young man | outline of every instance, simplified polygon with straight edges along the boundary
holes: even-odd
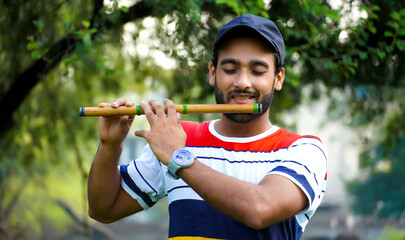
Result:
[[[150,207],[167,195],[170,218],[169,239],[299,239],[323,197],[326,183],[327,159],[324,147],[318,138],[311,136],[302,136],[289,132],[274,125],[269,120],[270,107],[274,90],[281,90],[284,79],[284,67],[285,48],[280,32],[272,21],[252,15],[243,15],[232,20],[220,30],[214,45],[214,56],[209,71],[209,83],[215,87],[215,95],[218,103],[263,103],[263,114],[223,114],[221,119],[202,123],[181,122],[178,118],[172,101],[164,100],[169,113],[164,113],[163,106],[156,101],[140,104],[150,124],[150,131],[140,130],[134,134],[146,139],[148,144],[139,158],[127,165],[117,167],[123,143],[134,117],[128,116],[117,118],[100,118],[99,129],[101,142],[90,172],[88,189],[89,197],[89,215],[100,222],[111,222]],[[99,106],[133,106],[121,97],[111,104],[103,103]]]

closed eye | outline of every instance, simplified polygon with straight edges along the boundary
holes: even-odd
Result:
[[[230,69],[224,68],[223,70],[225,73],[232,74],[237,72],[237,69]]]
[[[252,70],[252,73],[255,75],[259,76],[264,74],[265,72],[266,74],[266,71],[262,71]]]

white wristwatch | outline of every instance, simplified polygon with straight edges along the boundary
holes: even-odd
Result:
[[[179,179],[179,176],[176,174],[177,170],[181,168],[185,168],[189,167],[193,164],[195,157],[191,151],[184,149],[177,149],[173,154],[167,167],[168,169],[168,173],[169,177],[171,177],[175,179]]]

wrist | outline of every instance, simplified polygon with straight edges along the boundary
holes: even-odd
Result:
[[[173,154],[170,160],[167,169],[168,167],[168,173],[169,177],[176,179],[180,178],[177,174],[178,170],[189,167],[194,163],[195,157],[192,152],[186,149],[177,149]]]
[[[110,152],[110,153],[115,152],[121,152],[123,148],[123,143],[117,142],[112,142],[100,141],[99,148],[99,150]]]

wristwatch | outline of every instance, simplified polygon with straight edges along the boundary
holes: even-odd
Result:
[[[191,166],[193,164],[195,157],[191,151],[184,149],[178,149],[173,153],[172,157],[169,162],[168,167],[168,175],[173,178],[175,179],[179,179],[179,177],[176,173],[178,169],[182,168],[186,168]]]

